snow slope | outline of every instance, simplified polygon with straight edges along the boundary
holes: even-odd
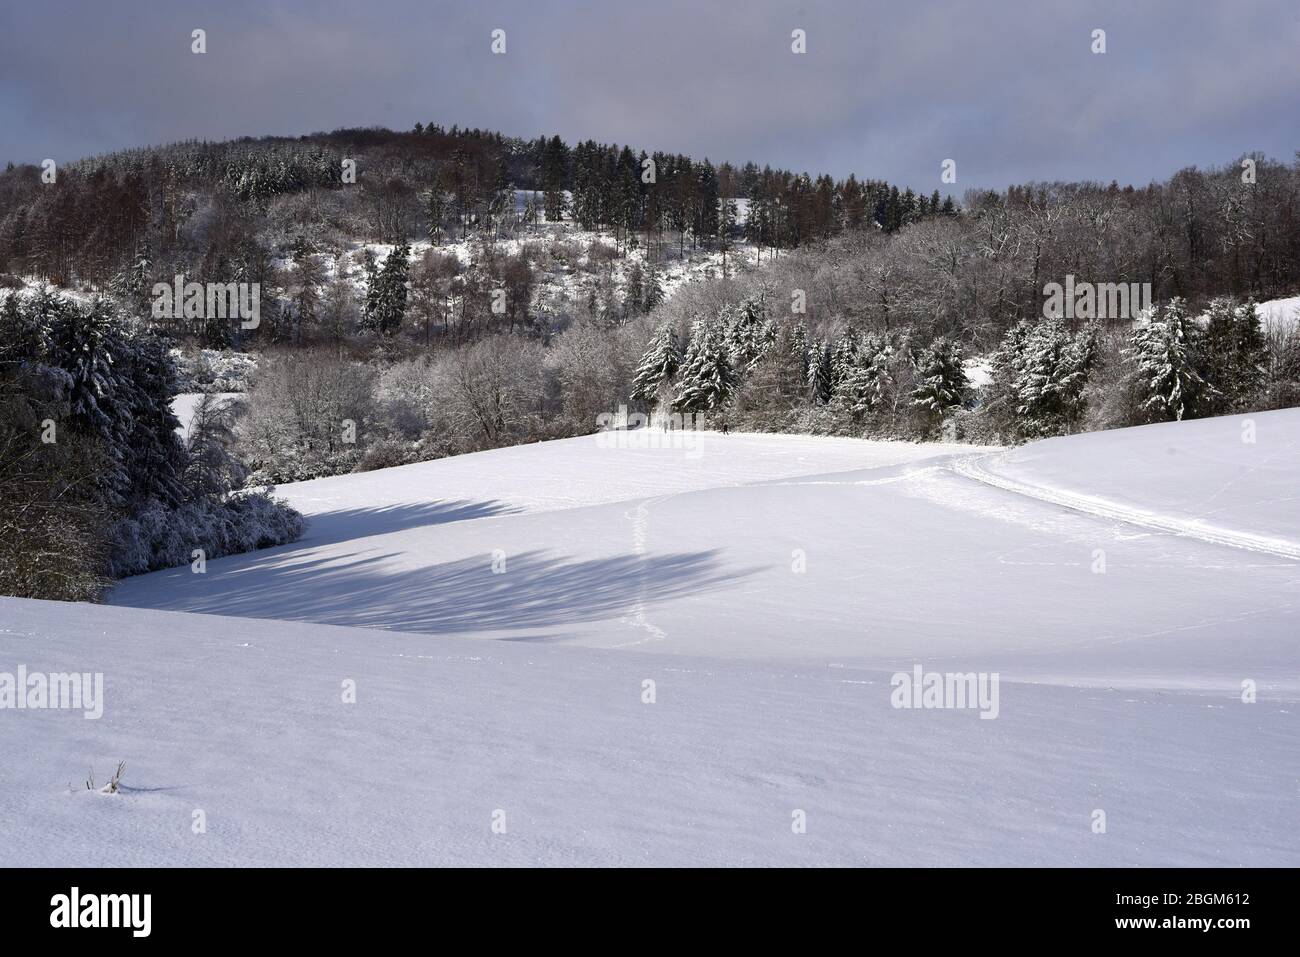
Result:
[[[72,865],[608,865],[1296,864],[1295,706],[1267,697],[1249,707],[1228,697],[1004,683],[998,720],[952,711],[895,711],[888,706],[888,673],[851,666],[708,660],[507,642],[487,643],[229,618],[0,599],[2,659],[48,669],[102,669],[106,674],[105,715],[97,722],[63,711],[0,712],[7,757],[0,767],[0,862]],[[123,792],[106,796],[79,789],[89,767],[102,779],[120,759],[128,761]],[[341,703],[344,679],[356,681],[356,704]],[[1091,814],[1106,811],[1107,833],[1091,833]],[[641,703],[645,679],[656,681],[656,703]],[[806,834],[791,831],[794,811],[806,812]],[[194,811],[204,812],[206,833],[193,833]],[[505,834],[490,828],[496,810],[504,812]]]
[[[1141,513],[1171,518],[1190,527],[1221,529],[1289,542],[1300,542],[1300,437],[1294,409],[1163,424],[1045,440],[983,460],[997,476],[1024,481],[1075,495],[1090,495]]]
[[[24,761],[0,763],[0,834],[0,862],[230,864],[1223,864],[1299,864],[1300,564],[1285,552],[1238,548],[1184,527],[1191,521],[1300,546],[1293,449],[1300,436],[1300,410],[1254,416],[1257,442],[1243,451],[1236,418],[1053,440],[1007,451],[820,438],[705,433],[698,448],[633,448],[637,435],[564,440],[280,487],[312,523],[302,542],[125,581],[105,607],[0,601],[0,669],[104,670],[106,713],[98,722],[65,712],[0,712],[0,727]],[[893,709],[890,677],[920,664],[928,670],[998,673],[1002,688],[996,721],[967,710]],[[75,792],[89,764],[102,776],[124,758],[131,790],[112,796]],[[192,809],[208,813],[208,834],[191,834]],[[340,702],[343,680],[357,681],[357,703]],[[791,833],[793,811],[807,812],[807,834]],[[1106,811],[1107,833],[1092,833],[1093,811]],[[496,809],[506,812],[507,834],[490,829]],[[655,703],[642,703],[644,680],[655,681]],[[1248,680],[1259,700],[1241,700]]]
[[[1069,654],[1069,674],[1150,670],[1151,645],[1134,637],[1173,628],[1181,633],[1180,654],[1160,663],[1166,681],[1205,683],[1204,666],[1221,669],[1218,628],[1243,616],[1261,622],[1233,651],[1254,661],[1286,659],[1291,618],[1270,619],[1278,602],[1297,600],[1295,565],[1284,556],[1245,553],[1091,514],[973,480],[962,468],[981,449],[826,438],[704,434],[697,449],[602,448],[602,437],[586,437],[282,486],[278,492],[312,521],[306,536],[293,545],[210,562],[203,576],[184,567],[126,580],[112,594],[114,604],[422,633],[521,638],[718,657],[878,656],[1035,653]],[[1300,524],[1288,474],[1284,470],[1255,472],[1260,481],[1237,490],[1237,500],[1272,502],[1281,530]],[[1208,499],[1222,481],[1202,467],[1183,477],[1186,502]],[[1158,429],[1039,443],[1069,459],[1075,444],[1100,440],[1124,448],[1125,435],[1160,436]],[[1279,430],[1300,434],[1300,412],[1277,415]],[[1091,572],[1098,548],[1106,553],[1107,575]],[[1032,447],[999,454],[1011,462],[1032,454]],[[1238,430],[1226,420],[1211,420],[1235,438]],[[493,571],[494,557],[504,560],[504,575]],[[1216,686],[1237,684],[1232,670]]]
[[[1259,311],[1261,322],[1265,330],[1277,332],[1288,330],[1300,323],[1300,296],[1266,301],[1259,304]]]

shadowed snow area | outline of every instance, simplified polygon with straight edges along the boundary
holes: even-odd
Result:
[[[5,744],[25,757],[0,771],[0,864],[728,864],[1299,865],[1300,559],[1300,409],[1054,439],[1011,450],[786,436],[704,434],[699,448],[614,448],[589,436],[281,487],[312,524],[300,543],[125,580],[105,607],[0,599],[0,670],[104,671],[105,716],[93,722],[72,711],[0,712]],[[1000,674],[996,720],[971,709],[894,709],[891,675],[928,669]],[[130,769],[119,796],[77,791],[90,765],[104,775],[121,759]],[[208,833],[191,833],[192,809],[206,810]],[[791,833],[794,810],[807,812],[807,834]],[[490,830],[495,809],[506,812],[507,834]],[[1106,811],[1107,833],[1092,832],[1094,810]],[[345,681],[356,682],[356,703],[341,703]]]
[[[1298,687],[1292,638],[1300,552],[1300,502],[1295,489],[1300,412],[1254,415],[1254,443],[1242,442],[1243,422],[1230,417],[1049,440],[1013,450],[786,436],[704,434],[698,449],[611,447],[613,439],[577,438],[283,486],[279,491],[312,521],[302,542],[209,562],[202,576],[185,567],[128,579],[111,596],[114,604],[422,633],[547,640],[714,657],[868,658],[965,656],[1058,677],[1142,675],[1157,682],[1234,687],[1247,664]]]

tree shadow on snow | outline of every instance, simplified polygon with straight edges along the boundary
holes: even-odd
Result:
[[[300,552],[305,554],[320,546],[424,527],[510,514],[521,510],[496,501],[472,502],[465,500],[448,500],[436,502],[342,509],[319,513],[306,519],[306,528],[301,538],[288,544],[226,556],[209,561],[210,573],[237,574],[261,573]],[[109,603],[118,604],[120,598],[126,598],[128,604],[150,607],[171,607],[169,602],[158,604],[148,599],[190,586],[191,569],[189,564],[124,578],[115,587]]]
[[[276,551],[281,554],[298,546],[314,546],[407,530],[413,528],[451,523],[520,512],[519,508],[495,501],[475,502],[464,500],[443,501],[335,510],[316,514],[308,518],[307,529],[299,541]]]
[[[205,581],[201,595],[192,593],[167,608],[191,612],[244,617],[283,619],[419,633],[450,633],[547,627],[606,619],[627,612],[639,598],[650,604],[732,584],[755,573],[758,567],[723,569],[716,550],[653,556],[626,555],[573,562],[538,550],[507,556],[504,573],[494,573],[490,554],[414,569],[388,569],[384,563],[402,555],[394,553],[357,558],[342,556],[283,564],[242,567]]]

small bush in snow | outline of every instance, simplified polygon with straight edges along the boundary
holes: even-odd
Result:
[[[120,783],[125,771],[125,761],[120,761],[107,784],[98,789],[101,793],[110,794],[119,792],[120,788]],[[86,789],[92,791],[96,790],[93,767],[88,774],[85,784]]]

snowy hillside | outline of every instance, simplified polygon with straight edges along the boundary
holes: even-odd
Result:
[[[0,599],[0,669],[104,671],[104,717],[36,710],[0,715],[19,760],[0,771],[0,863],[213,864],[811,864],[1298,865],[1295,711],[1300,703],[1300,499],[1294,488],[1300,410],[1254,416],[1256,443],[1244,444],[1241,416],[1053,440],[1014,450],[705,432],[695,447],[649,448],[635,432],[537,444],[280,487],[312,525],[297,544],[125,580],[107,608]],[[996,713],[891,708],[891,678],[917,668],[1001,675]],[[80,789],[89,766],[104,776],[119,759],[129,762],[123,793],[105,796]],[[207,833],[191,833],[194,810],[204,810]],[[356,703],[340,700],[346,681],[356,682]]]
[[[1260,304],[1259,309],[1262,325],[1267,330],[1277,332],[1288,330],[1300,323],[1300,296],[1266,301]]]
[[[1277,538],[1284,542],[1300,542],[1300,489],[1293,488],[1300,465],[1300,431],[1295,428],[1297,411],[1287,410],[1156,425],[1040,441],[988,460],[997,475],[1076,496],[1091,496],[1138,513],[1185,522],[1191,530],[1213,528]]]

